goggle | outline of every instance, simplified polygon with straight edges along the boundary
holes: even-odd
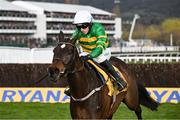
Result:
[[[88,23],[86,24],[80,24],[78,25],[77,23],[76,27],[79,29],[82,29],[80,28],[84,29],[90,26],[89,25]]]

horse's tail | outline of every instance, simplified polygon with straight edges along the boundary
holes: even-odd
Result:
[[[157,103],[152,97],[151,98],[147,91],[143,85],[137,82],[139,95],[139,100],[140,104],[152,110],[153,111],[157,111],[157,109],[159,105],[158,101]]]

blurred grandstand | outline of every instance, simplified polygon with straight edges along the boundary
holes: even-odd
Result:
[[[113,55],[119,57],[127,62],[136,62],[140,61],[144,62],[148,61],[163,62],[173,62],[180,62],[179,50],[179,46],[156,46],[149,40],[140,40],[135,43],[122,41],[121,38],[122,33],[121,26],[121,18],[112,13],[90,6],[79,5],[58,3],[37,2],[25,1],[16,1],[10,2],[3,0],[1,0],[0,5],[0,48],[1,50],[0,55],[6,56],[2,59],[1,59],[0,63],[40,63],[47,63],[51,62],[52,52],[52,47],[56,45],[56,41],[58,38],[59,31],[61,30],[65,33],[65,37],[70,37],[76,27],[72,24],[73,18],[76,12],[77,11],[85,9],[91,12],[96,22],[99,22],[103,24],[105,28],[109,38],[112,42],[112,46]],[[23,61],[24,57],[25,58],[30,60],[28,62]],[[9,53],[5,55],[6,52],[11,52],[12,54]],[[50,55],[47,57],[42,55]],[[36,56],[40,57],[41,55],[41,60]],[[25,48],[18,48],[20,47],[27,47]],[[11,48],[8,46],[13,46]],[[10,61],[7,59],[12,59]],[[164,54],[161,52],[165,52]]]
[[[115,14],[96,8],[89,6],[76,5],[70,4],[39,2],[33,2],[17,1],[9,2],[4,0],[0,2],[0,16],[0,46],[13,46],[28,47],[32,48],[37,47],[47,47],[55,45],[58,38],[58,34],[61,30],[65,33],[65,37],[70,37],[73,32],[75,28],[75,25],[72,25],[73,18],[76,12],[84,9],[89,10],[92,14],[96,22],[100,22],[104,25],[109,38],[112,41],[114,41],[113,35],[120,39],[121,35],[121,18],[116,18]]]

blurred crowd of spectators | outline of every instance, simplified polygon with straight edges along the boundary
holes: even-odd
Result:
[[[115,18],[115,16],[102,15],[93,15],[93,18],[99,20],[114,20]]]
[[[55,18],[72,18],[73,20],[74,14],[68,13],[52,12],[46,12],[45,10],[46,17]]]
[[[36,28],[35,24],[32,22],[0,22],[0,29],[20,29],[31,30],[35,30]]]
[[[58,40],[59,40],[58,35],[48,35],[47,38],[47,46],[55,46],[56,45]]]
[[[69,18],[73,19],[75,14],[73,13],[67,13],[53,12],[45,12],[46,16],[47,17],[52,18],[50,17],[55,18]],[[98,15],[92,14],[93,18],[99,20],[114,20],[115,16],[105,15]]]
[[[30,18],[34,18],[37,16],[35,14],[31,14],[27,12],[19,11],[0,11],[0,16],[9,17],[19,17]]]
[[[75,25],[69,24],[63,23],[65,24],[61,23],[48,23],[47,26],[47,30],[62,30],[60,29],[69,30],[74,30],[75,29]]]
[[[32,48],[37,47],[42,47],[43,45],[42,40],[39,38],[30,38],[25,35],[0,35],[0,46],[11,46],[26,47]]]
[[[106,31],[107,30],[112,30],[110,31],[114,30],[115,30],[115,29],[114,25],[104,25]]]

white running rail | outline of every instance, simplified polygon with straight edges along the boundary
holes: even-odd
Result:
[[[0,64],[15,64],[34,63],[40,63],[38,64],[50,63],[52,62],[53,54],[53,48],[35,48],[31,49],[27,48],[9,47],[0,47]],[[119,58],[128,63],[131,62],[135,62],[135,63],[140,61],[141,62],[180,62],[180,52],[170,53],[169,52],[165,53],[160,52],[158,53],[122,53],[113,54],[113,56],[115,56]]]

